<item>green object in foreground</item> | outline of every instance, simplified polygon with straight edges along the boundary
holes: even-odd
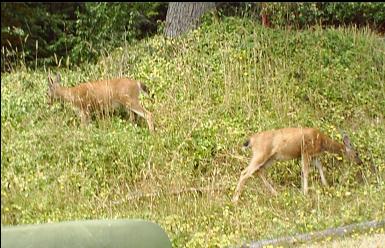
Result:
[[[172,247],[169,238],[162,228],[157,224],[142,220],[88,220],[84,221],[74,221],[57,223],[1,227],[1,248],[22,248],[26,247],[31,248],[94,248],[112,248],[135,247],[135,248]]]

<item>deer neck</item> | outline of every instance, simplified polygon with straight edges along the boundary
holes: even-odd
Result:
[[[344,153],[345,147],[344,145],[329,138],[325,136],[325,137],[323,140],[322,146],[324,150],[334,154],[338,154],[342,155]]]
[[[55,92],[56,98],[57,98],[61,101],[73,102],[74,101],[74,97],[70,89],[63,87],[59,85],[57,86],[56,87]]]

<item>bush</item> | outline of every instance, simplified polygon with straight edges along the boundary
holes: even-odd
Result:
[[[270,3],[266,4],[266,10],[271,19],[272,24],[280,26],[292,26],[298,28],[302,28],[318,24],[327,25],[332,25],[336,26],[341,25],[352,25],[363,26],[368,25],[374,29],[378,29],[384,31],[385,15],[385,3],[368,3],[364,2],[342,3],[324,3],[320,2],[318,3]]]
[[[105,51],[117,46],[121,45],[125,42],[133,42],[137,40],[156,33],[158,28],[158,21],[165,20],[167,8],[167,4],[162,2],[136,3],[85,3],[85,12],[78,12],[77,16],[75,45],[71,54],[75,62],[81,62],[89,59],[94,60]]]
[[[61,57],[66,57],[70,52],[73,45],[73,38],[75,30],[75,10],[82,11],[83,4],[77,3],[5,3],[1,2],[1,12],[2,20],[1,25],[2,29],[1,40],[2,51],[1,56],[1,71],[11,71],[16,65],[31,66],[39,66],[45,63],[54,63],[58,64]]]
[[[119,45],[126,41],[130,42],[153,34],[158,30],[159,21],[165,20],[167,8],[167,3],[140,3],[136,3],[1,3],[2,29],[2,50],[1,71],[11,71],[17,65],[38,67],[45,64],[54,65],[66,64],[67,67],[84,61],[93,60],[105,50]]]
[[[166,19],[167,2],[134,2],[130,3],[1,3],[2,29],[2,46],[1,71],[10,71],[18,65],[36,68],[46,64],[60,66],[64,64],[68,67],[86,61],[93,61],[110,48],[120,46],[125,42],[132,43],[145,37],[155,34],[162,26],[162,21]],[[368,25],[373,28],[385,32],[385,3],[266,3],[263,9],[261,3],[222,2],[216,4],[220,16],[253,16],[259,18],[262,9],[268,14],[273,25],[280,26],[288,26],[296,28],[303,28],[317,24],[328,25],[355,25],[359,26]]]

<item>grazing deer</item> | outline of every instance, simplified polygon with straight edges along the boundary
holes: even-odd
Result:
[[[131,114],[130,110],[142,117],[146,119],[150,131],[154,131],[154,127],[151,113],[142,107],[139,101],[139,95],[141,91],[147,94],[147,87],[142,83],[125,78],[121,78],[83,83],[74,87],[64,87],[59,84],[61,80],[60,74],[57,74],[55,79],[52,78],[49,71],[48,80],[48,104],[51,105],[55,101],[68,102],[77,109],[81,119],[82,124],[87,124],[90,119],[90,115],[92,111],[108,112],[112,111],[118,107],[123,106]]]
[[[275,161],[284,161],[298,158],[302,158],[302,184],[304,196],[308,190],[308,172],[309,162],[312,161],[320,173],[322,183],[325,187],[328,185],[323,172],[322,166],[317,156],[326,151],[335,154],[342,154],[350,160],[358,164],[363,164],[357,153],[352,147],[348,136],[344,135],[343,140],[343,144],[336,142],[315,128],[282,128],[284,129],[270,130],[254,134],[244,143],[244,147],[251,147],[253,154],[250,164],[242,171],[232,202],[237,202],[239,198],[242,188],[246,180],[256,172],[263,182],[273,195],[278,195],[275,190],[265,177],[263,171]]]

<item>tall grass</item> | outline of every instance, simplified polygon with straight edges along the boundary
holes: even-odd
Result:
[[[45,101],[47,86],[47,74],[44,70],[28,71],[23,69],[2,74],[1,85],[2,132],[1,167],[2,224],[17,224],[80,219],[111,218],[144,218],[158,222],[166,230],[176,247],[211,247],[320,229],[364,220],[384,218],[385,140],[384,116],[385,106],[385,47],[383,41],[368,30],[346,29],[308,30],[300,32],[264,28],[248,19],[227,18],[219,23],[214,19],[184,37],[170,41],[158,36],[136,45],[122,47],[101,57],[96,65],[85,65],[73,70],[59,69],[65,86],[72,86],[84,81],[111,78],[123,75],[145,82],[155,95],[153,99],[142,97],[143,105],[154,114],[156,129],[154,134],[149,133],[143,120],[129,122],[117,115],[107,119],[96,119],[88,126],[82,128],[74,111],[67,104],[48,107]],[[366,164],[359,167],[332,155],[322,156],[330,188],[321,188],[318,173],[311,173],[309,197],[303,197],[300,190],[300,167],[297,161],[279,163],[268,170],[268,175],[274,182],[280,194],[273,199],[256,178],[247,182],[239,205],[233,205],[230,200],[241,170],[247,165],[250,153],[240,150],[244,140],[250,133],[286,126],[315,126],[337,140],[341,140],[340,130],[346,131]],[[159,192],[158,196],[133,198],[131,193],[138,192]],[[169,194],[183,188],[206,188],[197,192]]]

